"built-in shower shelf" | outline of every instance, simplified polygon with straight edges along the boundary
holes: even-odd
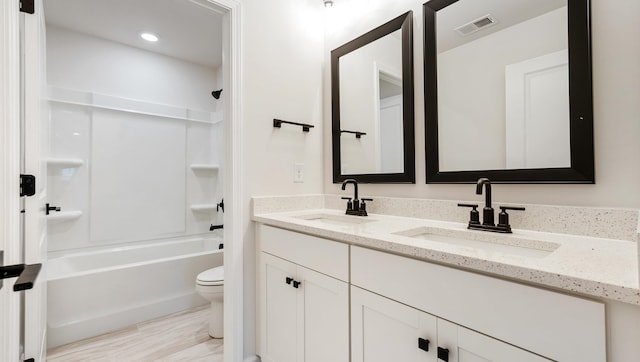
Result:
[[[82,166],[85,162],[81,159],[67,158],[51,158],[47,159],[47,161],[48,166],[57,167],[64,167],[68,168],[75,167],[73,168]]]
[[[219,170],[220,166],[216,164],[191,164],[190,167],[193,171],[215,171]]]
[[[215,204],[195,204],[190,207],[192,211],[197,212],[209,212],[207,213],[216,212],[217,210],[217,205]]]
[[[47,220],[47,221],[56,222],[61,222],[74,220],[79,218],[83,215],[82,211],[61,211],[59,212],[53,212],[46,216]]]

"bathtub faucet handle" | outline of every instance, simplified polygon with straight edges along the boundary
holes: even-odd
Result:
[[[222,199],[220,203],[216,204],[216,211],[222,210],[223,213],[224,211],[224,199]]]
[[[51,211],[59,212],[61,211],[61,207],[55,206],[53,206],[48,203],[47,202],[45,209],[46,215],[49,215]]]

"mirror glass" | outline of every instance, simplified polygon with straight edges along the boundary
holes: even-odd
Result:
[[[354,178],[361,182],[415,182],[413,134],[413,88],[411,38],[411,13],[409,12],[375,29],[332,51],[332,76],[334,176],[334,182],[339,182],[347,178]]]
[[[425,83],[425,98],[427,129],[427,182],[445,182],[474,181],[478,177],[464,178],[472,172],[501,171],[491,180],[521,182],[592,182],[593,161],[590,172],[576,169],[589,162],[578,159],[588,156],[574,154],[572,143],[581,148],[579,137],[592,137],[592,131],[586,129],[592,120],[590,66],[584,67],[573,63],[590,63],[588,43],[588,16],[576,17],[577,10],[586,11],[585,0],[572,3],[572,17],[566,0],[433,0],[425,4]],[[587,172],[571,180],[567,176],[554,180],[552,175],[564,171],[571,173]],[[536,171],[537,177],[526,179],[522,174]],[[583,122],[580,134],[573,126],[573,122]],[[586,44],[586,49],[573,51],[570,47]],[[578,79],[581,68],[588,74],[582,80]],[[589,91],[581,95],[575,87],[583,87]],[[572,23],[573,30],[569,28],[569,18],[576,19]]]
[[[339,69],[341,75],[340,80],[341,172],[343,174],[394,173],[403,173],[402,120],[402,69],[401,34],[398,30],[392,33],[353,51],[341,57]]]

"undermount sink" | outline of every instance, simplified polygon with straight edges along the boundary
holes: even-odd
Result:
[[[535,258],[543,258],[550,254],[558,248],[560,244],[538,240],[521,238],[511,235],[488,232],[448,229],[429,227],[422,227],[393,233],[397,235],[466,247],[470,247],[479,251],[512,255]]]
[[[366,217],[345,215],[325,214],[312,214],[308,215],[297,216],[294,218],[310,221],[312,221],[329,225],[341,226],[350,225],[357,225],[365,223],[372,221]]]

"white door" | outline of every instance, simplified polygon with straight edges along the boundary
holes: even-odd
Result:
[[[448,350],[448,362],[544,362],[549,360],[537,355],[479,333],[465,328],[444,320],[440,319],[437,321],[438,329],[438,337],[439,345]]]
[[[47,138],[42,131],[47,129],[42,116],[42,97],[44,74],[44,50],[42,0],[35,0],[35,15],[19,13],[19,1],[3,1],[0,7],[0,38],[1,46],[0,55],[2,67],[0,71],[1,97],[0,133],[2,138],[0,145],[0,190],[2,202],[0,206],[0,249],[4,266],[25,264],[34,265],[42,263],[46,252],[45,246],[46,224],[44,217],[44,208],[46,168],[42,161],[42,153],[45,149],[40,141]],[[36,361],[44,360],[44,313],[46,292],[42,287],[46,281],[41,273],[36,279],[32,289],[15,292],[14,288],[20,279],[13,278],[5,279],[0,290],[0,361],[19,361],[32,358]],[[19,179],[21,173],[34,175],[36,179],[36,194],[21,199]],[[22,276],[33,270],[27,266]]]
[[[23,159],[22,173],[36,176],[36,194],[24,199],[23,239],[24,247],[24,263],[29,264],[41,264],[42,268],[32,289],[24,292],[24,323],[23,327],[25,358],[32,358],[36,361],[44,361],[46,357],[46,284],[47,228],[46,214],[47,196],[47,171],[46,156],[48,152],[48,109],[46,101],[46,88],[45,33],[44,10],[42,0],[36,0],[34,14],[21,14],[21,22],[24,35],[21,40],[24,57],[22,62],[23,76],[23,135],[22,139]]]
[[[385,173],[400,173],[405,171],[403,165],[404,165],[403,124],[402,95],[397,95],[380,100],[380,129],[379,133],[380,137],[380,166],[379,171]]]
[[[20,220],[19,181],[18,177],[20,170],[19,156],[20,152],[20,101],[19,97],[20,91],[19,61],[20,57],[19,42],[19,5],[17,1],[1,1],[0,6],[0,267],[21,263],[22,259],[20,243]],[[12,288],[15,278],[0,280],[0,361],[18,361],[20,357],[20,294],[13,292]]]
[[[357,287],[351,286],[351,308],[352,362],[386,362],[391,361],[414,362],[437,362],[437,340],[436,317]]]
[[[297,275],[301,282],[299,289],[298,307],[303,314],[298,323],[303,322],[298,328],[302,327],[302,335],[304,339],[304,343],[299,350],[297,361],[312,362],[349,362],[349,308],[348,285],[342,281],[303,267],[299,266]]]
[[[568,51],[563,50],[509,65],[505,68],[506,124],[506,166],[511,169],[522,168],[570,167],[570,133]]]
[[[265,309],[263,314],[265,330],[262,341],[263,345],[261,359],[266,362],[297,362],[297,349],[302,337],[298,335],[297,289],[293,287],[293,282],[296,277],[296,265],[292,263],[263,252],[261,252],[261,265],[260,265],[264,286],[264,301],[261,301]]]

